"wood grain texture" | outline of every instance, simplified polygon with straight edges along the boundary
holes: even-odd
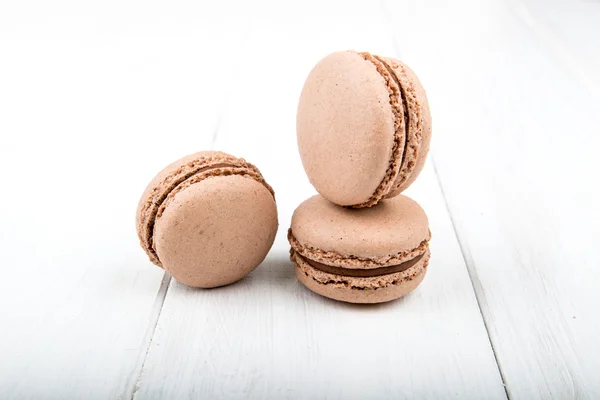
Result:
[[[57,1],[53,4],[1,2],[0,11],[0,174],[5,189],[0,197],[0,270],[5,283],[0,291],[0,396],[4,399],[53,398],[58,399],[131,397],[162,303],[159,291],[164,272],[150,264],[139,246],[135,231],[134,216],[138,198],[148,181],[166,164],[194,150],[209,147],[225,94],[222,89],[229,72],[228,66],[248,24],[219,9],[211,19],[202,7],[192,2],[183,5],[186,11],[138,2],[104,2],[95,6]],[[224,65],[208,64],[206,53],[223,60]],[[219,38],[210,37],[214,29],[224,29]],[[206,20],[204,25],[196,26],[199,17]]]
[[[596,103],[600,102],[600,34],[598,34],[598,27],[600,23],[600,3],[596,1],[583,0],[571,1],[554,1],[549,3],[532,0],[516,0],[508,3],[511,12],[526,25],[542,47],[553,57],[555,62],[570,71],[571,78],[588,93],[595,97]]]
[[[285,236],[294,208],[314,192],[303,172],[296,147],[295,130],[295,110],[303,81],[315,62],[330,51],[348,48],[369,49],[386,55],[393,49],[391,41],[382,28],[380,10],[345,2],[343,6],[305,3],[290,10],[281,10],[282,21],[255,19],[246,50],[240,57],[240,65],[224,119],[220,125],[215,147],[246,158],[257,165],[276,191],[280,220],[280,230],[271,253],[260,267],[243,281],[228,287],[211,290],[194,290],[172,281],[135,395],[135,399],[196,397],[207,398],[505,398],[505,393],[469,278],[431,163],[409,192],[429,214],[433,234],[431,270],[420,288],[405,299],[387,304],[363,307],[340,303],[317,296],[297,282],[288,255],[289,248]]]
[[[600,319],[597,312],[599,272],[597,267],[600,254],[596,244],[600,238],[600,192],[595,184],[598,167],[596,152],[600,141],[596,131],[599,123],[597,89],[598,69],[593,67],[598,59],[598,47],[585,47],[598,39],[588,38],[586,32],[597,31],[597,3],[581,4],[550,2],[532,4],[464,1],[450,4],[434,1],[415,3],[384,2],[388,17],[403,12],[405,22],[400,25],[390,18],[389,25],[402,57],[417,69],[430,90],[437,131],[432,153],[507,388],[511,399],[594,399],[600,396],[599,374],[600,356],[595,344],[600,328]],[[418,44],[410,38],[419,37]]]

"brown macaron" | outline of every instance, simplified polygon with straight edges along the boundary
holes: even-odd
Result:
[[[136,214],[137,232],[142,246],[153,263],[163,268],[179,282],[195,287],[210,288],[230,284],[244,277],[256,268],[263,260],[272,246],[278,227],[277,210],[273,191],[256,167],[242,159],[221,152],[205,151],[186,156],[163,169],[151,182],[141,197]]]
[[[372,55],[366,52],[343,51],[331,54],[320,61],[309,74],[301,94],[297,114],[297,138],[302,163],[310,181],[320,194],[335,204],[359,208],[373,206],[383,199],[396,196],[412,184],[422,169],[429,149],[431,134],[431,116],[425,91],[416,76],[410,68],[398,60]]]
[[[297,277],[307,288],[325,297],[352,303],[380,303],[400,298],[415,289],[424,278],[430,258],[429,243],[431,236],[426,214],[416,202],[403,195],[384,201],[373,207],[356,210],[336,206],[318,194],[303,202],[294,212],[288,238],[291,245],[290,257],[295,266]]]

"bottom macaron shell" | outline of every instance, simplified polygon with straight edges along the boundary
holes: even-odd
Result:
[[[298,278],[307,288],[318,294],[335,300],[353,303],[380,303],[394,300],[406,295],[415,289],[422,281],[426,273],[431,253],[427,250],[422,259],[412,267],[402,272],[367,278],[350,277],[332,274],[318,270],[307,263],[295,254],[292,254],[292,260],[295,264],[295,271]]]
[[[165,270],[181,283],[194,287],[211,288],[226,285],[242,279],[259,265],[267,254],[274,240],[278,225],[276,206],[273,196],[263,184],[251,178],[237,175],[211,177],[191,185],[175,195],[156,222],[154,236],[156,251]]]

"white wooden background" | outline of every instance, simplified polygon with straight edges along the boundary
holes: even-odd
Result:
[[[598,1],[473,0],[381,1],[224,2],[115,0],[99,2],[0,1],[0,241],[0,399],[351,398],[600,399],[600,315],[600,192],[598,186],[600,135],[600,5]],[[431,268],[422,286],[407,298],[388,304],[363,307],[334,302],[312,294],[296,281],[284,237],[294,208],[314,192],[303,172],[295,144],[295,109],[303,81],[314,63],[331,51],[353,48],[401,58],[416,70],[428,92],[434,119],[432,150],[423,174],[408,191],[429,214],[433,235]],[[276,192],[281,229],[266,261],[244,281],[217,290],[194,290],[178,284],[148,262],[135,236],[134,213],[138,197],[151,177],[167,163],[188,153],[213,147],[256,162]]]

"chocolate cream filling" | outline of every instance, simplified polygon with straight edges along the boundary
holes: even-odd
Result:
[[[307,263],[314,268],[324,272],[342,276],[359,277],[373,277],[395,273],[404,271],[414,266],[424,257],[425,253],[422,254],[408,261],[396,265],[371,269],[351,269],[327,265],[319,262],[313,261],[304,257],[297,253],[296,256],[300,257]]]

